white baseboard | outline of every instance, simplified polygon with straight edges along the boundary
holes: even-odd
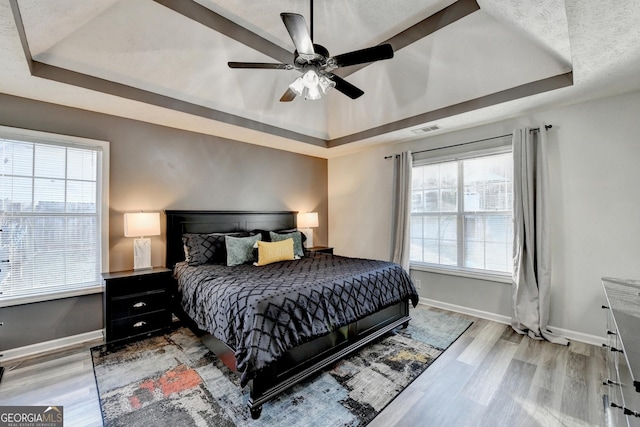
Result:
[[[509,325],[511,324],[511,317],[466,307],[439,301],[426,298],[420,296],[420,303],[426,305],[451,311],[460,313]],[[597,336],[564,329],[548,325],[548,329],[553,332],[570,340],[573,340],[597,346],[600,346],[607,341],[604,336]]]
[[[553,326],[549,324],[548,329],[556,334],[564,337],[571,340],[582,342],[588,344],[594,345],[599,347],[606,343],[607,341],[606,337],[602,336],[598,336],[575,331],[568,330]]]
[[[511,318],[507,316],[501,315],[494,313],[483,311],[471,308],[448,303],[421,297],[420,298],[420,303],[430,306],[447,310],[465,314],[476,317],[493,321],[500,323],[507,324],[511,324]]]
[[[94,331],[35,344],[7,350],[0,353],[0,363],[4,363],[13,360],[62,349],[94,340],[102,340],[104,337],[104,329]],[[511,321],[510,317],[480,310],[439,301],[426,298],[420,296],[420,304],[426,305],[493,321],[500,323],[509,325]],[[549,329],[558,334],[569,339],[593,345],[600,346],[607,341],[604,337],[563,329],[549,325]]]
[[[60,350],[91,341],[104,339],[104,329],[98,330],[57,339],[30,345],[7,350],[0,353],[0,363],[4,364],[8,361],[33,356],[44,353]]]

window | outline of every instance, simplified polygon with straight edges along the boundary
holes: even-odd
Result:
[[[102,265],[106,258],[106,238],[107,204],[104,198],[108,181],[104,175],[108,169],[108,144],[103,142],[0,127],[0,306],[74,295],[100,290]]]
[[[431,163],[419,162],[413,167],[412,191],[411,238],[410,259],[413,265],[421,265],[453,270],[505,275],[512,272],[512,252],[513,230],[512,220],[513,190],[513,171],[511,153],[502,148],[499,153],[477,155],[467,158],[447,159]]]

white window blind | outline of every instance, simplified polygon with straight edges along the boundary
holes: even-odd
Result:
[[[431,266],[448,270],[475,272],[483,274],[506,274],[512,272],[512,252],[513,230],[512,220],[513,190],[513,171],[510,147],[501,147],[470,155],[457,154],[448,158],[417,162],[413,169],[412,188],[411,244],[410,260],[414,266]]]
[[[37,296],[45,297],[101,286],[103,218],[102,187],[103,153],[101,145],[69,143],[24,137],[5,137],[0,131],[0,302]]]

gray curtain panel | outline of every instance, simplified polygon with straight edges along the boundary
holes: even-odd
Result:
[[[411,204],[412,156],[410,151],[406,151],[402,153],[394,156],[394,174],[392,228],[392,246],[391,250],[392,256],[392,262],[399,264],[408,272],[409,270],[410,248],[410,224]]]
[[[542,125],[539,131],[532,131],[528,128],[516,129],[513,134],[514,185],[514,228],[513,253],[514,257],[513,280],[513,309],[512,326],[516,332],[527,335],[534,339],[545,339],[554,343],[567,345],[569,341],[556,335],[547,329],[549,313],[551,286],[551,267],[549,220],[549,185],[546,154],[546,130]]]

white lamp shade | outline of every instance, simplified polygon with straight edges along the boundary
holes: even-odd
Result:
[[[318,216],[318,212],[308,212],[306,213],[299,213],[297,216],[297,228],[314,228],[319,226]]]
[[[160,235],[160,216],[158,212],[140,212],[136,213],[124,213],[124,231],[125,237],[130,237],[153,236]]]

